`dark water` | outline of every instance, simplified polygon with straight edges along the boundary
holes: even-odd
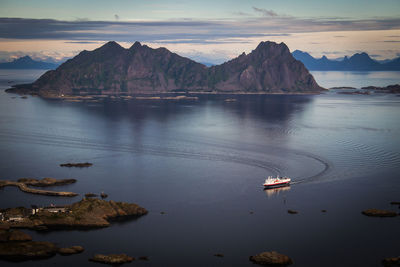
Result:
[[[13,179],[28,177],[76,178],[78,183],[53,189],[80,193],[80,198],[56,198],[25,194],[14,188],[6,188],[0,191],[0,208],[34,204],[42,205],[71,203],[79,200],[84,193],[105,191],[111,200],[136,202],[149,210],[149,214],[135,221],[116,223],[106,229],[87,231],[60,231],[43,234],[30,232],[36,240],[56,241],[60,246],[81,245],[86,249],[83,254],[67,257],[57,256],[47,260],[22,263],[28,266],[47,266],[96,265],[86,260],[96,253],[126,253],[132,256],[149,256],[150,262],[137,261],[131,264],[142,266],[253,266],[247,257],[263,251],[275,250],[293,257],[296,266],[379,266],[382,258],[399,255],[399,218],[372,218],[361,215],[361,210],[371,207],[396,210],[398,206],[391,206],[389,201],[400,201],[400,126],[399,122],[400,98],[394,95],[340,95],[331,93],[315,96],[275,96],[239,97],[237,102],[225,103],[221,97],[202,98],[197,102],[141,102],[135,101],[92,103],[71,103],[45,100],[34,97],[23,99],[15,95],[7,94],[1,89],[0,94],[0,179]],[[261,185],[266,175],[287,175],[296,182],[286,190],[264,191]],[[15,83],[33,80],[40,72],[3,72],[0,76],[1,88],[7,88],[9,80]],[[94,162],[92,168],[72,169],[58,167],[61,162]],[[287,214],[288,208],[300,211],[295,215]],[[0,261],[1,266],[13,266],[17,264]],[[225,254],[223,258],[214,257],[215,252]]]

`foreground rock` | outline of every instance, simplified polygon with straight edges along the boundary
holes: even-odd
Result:
[[[396,212],[387,210],[372,209],[368,209],[363,211],[362,210],[362,214],[367,215],[365,216],[380,217],[394,217],[398,215]]]
[[[94,164],[87,162],[83,163],[70,163],[60,164],[61,167],[76,167],[81,168],[90,167]]]
[[[35,189],[28,187],[28,185],[39,186],[47,186],[60,185],[69,184],[77,181],[74,179],[59,180],[52,178],[45,178],[41,180],[27,178],[23,178],[16,181],[18,182],[6,180],[0,180],[0,188],[7,186],[13,186],[17,187],[22,191],[27,193],[54,196],[73,197],[79,194],[72,192],[63,192],[53,191],[47,190]]]
[[[63,256],[69,255],[81,253],[85,250],[84,249],[82,246],[74,246],[70,247],[62,248],[58,249],[58,253],[61,255],[65,255]]]
[[[209,67],[173,53],[165,48],[153,49],[136,41],[128,50],[111,41],[92,51],[83,51],[54,70],[48,71],[32,84],[16,85],[5,91],[15,93],[39,95],[46,98],[63,99],[72,96],[86,96],[95,95],[122,96],[155,94],[160,93],[211,93],[215,92],[246,93],[317,93],[324,90],[317,83],[302,63],[294,58],[285,43],[261,42],[249,55],[244,53],[237,57],[220,65]]]
[[[32,239],[32,237],[30,235],[18,230],[0,230],[0,242],[25,241],[31,241]]]
[[[250,256],[250,261],[262,265],[281,266],[285,266],[289,265],[293,263],[292,259],[291,259],[287,256],[274,251],[270,252],[263,252],[254,256]]]
[[[0,243],[0,258],[5,260],[16,261],[20,261],[36,259],[48,258],[53,256],[57,253],[58,249],[57,249],[56,245],[50,242],[39,242],[35,241],[19,242],[16,241],[12,242],[6,242]]]
[[[66,248],[58,248],[54,243],[48,242],[39,242],[33,241],[31,236],[21,231],[17,230],[0,230],[0,259],[12,261],[18,261],[33,260],[47,258],[51,257],[58,253],[62,255],[70,255],[80,253],[84,251],[83,247],[79,246],[74,246]]]
[[[84,228],[86,229],[102,227],[109,227],[111,219],[127,219],[141,216],[147,214],[147,210],[134,203],[129,203],[101,200],[103,199],[87,198],[73,204],[65,206],[61,208],[56,208],[55,212],[50,209],[41,209],[33,216],[30,209],[22,208],[14,208],[2,210],[3,214],[7,217],[18,217],[18,220],[12,220],[0,221],[0,226],[4,225],[11,228],[26,228],[38,230],[47,229]]]
[[[400,266],[400,257],[393,257],[389,258],[385,258],[382,262],[383,266],[388,267],[396,267]]]
[[[131,262],[136,259],[125,254],[113,254],[105,255],[101,254],[97,254],[92,257],[94,258],[89,259],[90,261],[108,264],[114,265],[115,264],[121,264]]]

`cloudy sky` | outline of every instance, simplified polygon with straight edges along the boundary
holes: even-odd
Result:
[[[133,42],[138,41],[155,48],[162,46],[180,54],[202,62],[220,63],[244,52],[249,53],[261,41],[267,40],[286,43],[292,51],[297,49],[308,52],[317,58],[325,54],[330,58],[336,58],[364,51],[376,59],[394,58],[400,56],[400,0],[383,0],[379,1],[361,0],[339,0],[333,1],[309,0],[204,0],[200,1],[158,0],[147,1],[125,0],[106,1],[100,0],[73,0],[65,1],[43,0],[0,0],[0,62],[27,54],[37,59],[58,60],[73,56],[83,49],[91,50],[110,40],[115,40],[125,47],[129,47]]]

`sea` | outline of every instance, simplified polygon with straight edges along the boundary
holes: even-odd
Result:
[[[371,208],[399,211],[399,205],[391,205],[390,201],[400,201],[400,97],[394,94],[346,95],[333,91],[317,95],[286,95],[236,96],[236,102],[225,102],[226,96],[201,96],[198,101],[162,101],[112,100],[96,103],[54,101],[32,96],[25,98],[4,91],[14,84],[32,82],[45,72],[41,70],[0,70],[0,179],[16,180],[24,177],[39,178],[48,177],[77,179],[77,183],[49,189],[76,192],[79,196],[71,198],[43,196],[24,193],[13,187],[0,188],[0,208],[37,205],[41,206],[69,204],[80,200],[87,193],[107,193],[109,200],[134,202],[148,209],[148,214],[135,220],[115,222],[108,228],[82,231],[63,230],[44,232],[27,231],[35,240],[56,242],[60,247],[82,245],[85,249],[84,253],[67,257],[58,255],[49,259],[16,263],[0,261],[0,266],[96,266],[87,260],[95,254],[125,253],[133,257],[148,256],[149,261],[136,260],[130,265],[141,266],[254,266],[248,257],[266,251],[276,251],[292,258],[295,266],[381,266],[382,258],[399,256],[400,217],[388,218],[366,217],[360,211]],[[400,72],[311,72],[322,87],[350,86],[358,88],[369,85],[384,86],[400,82]],[[290,187],[264,191],[262,184],[268,175],[289,176],[293,182]],[[94,165],[88,168],[63,168],[58,165],[66,162],[90,162]],[[298,214],[289,214],[288,209],[295,210]]]

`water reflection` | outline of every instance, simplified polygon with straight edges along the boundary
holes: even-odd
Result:
[[[288,186],[276,188],[272,188],[264,189],[264,191],[266,194],[268,198],[281,194],[286,193],[289,191],[290,191],[290,185],[288,185]]]

